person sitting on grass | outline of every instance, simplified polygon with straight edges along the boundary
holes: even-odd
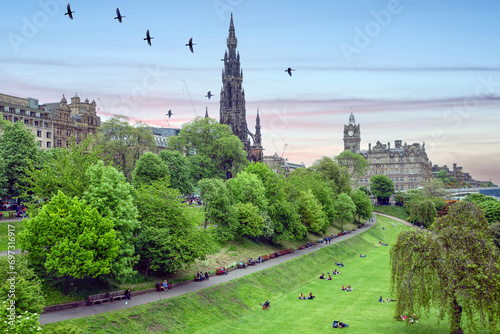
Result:
[[[360,254],[361,259],[362,258],[366,258],[366,255]]]
[[[312,292],[310,292],[308,297],[307,298],[307,299],[311,299],[311,300],[315,298],[316,297],[312,295]]]
[[[335,275],[340,275],[340,273],[336,268],[333,273]]]
[[[344,284],[341,289],[342,290],[346,290]]]
[[[325,280],[332,280],[332,278],[330,274],[329,277]]]
[[[304,299],[304,297],[302,293],[300,293],[299,296],[299,300]]]
[[[383,302],[383,297],[381,296],[380,295],[379,302]]]
[[[394,302],[397,300],[393,300],[388,298],[387,297],[386,302]]]
[[[346,288],[346,291],[353,291],[353,289],[349,284]]]
[[[264,308],[262,309],[266,309],[270,307],[270,300],[269,302],[268,298],[264,304],[259,304]]]
[[[335,263],[337,266],[344,267],[343,263],[341,262]]]
[[[322,279],[326,278],[324,276],[324,274],[323,272],[319,278]]]

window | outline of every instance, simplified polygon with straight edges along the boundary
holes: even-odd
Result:
[[[24,122],[25,125],[28,125],[29,124],[29,120],[27,119],[25,119]]]
[[[31,117],[35,117],[36,115],[34,114],[36,113],[31,111],[30,114]]]
[[[39,122],[38,121],[34,121],[34,125],[37,126],[39,126]]]
[[[48,147],[46,148],[50,148],[51,146],[51,142],[47,142],[46,146]]]
[[[37,131],[37,137],[41,137],[42,135],[41,131]]]
[[[25,110],[20,110],[20,114],[23,115],[25,115]]]
[[[39,148],[40,147],[42,146],[42,142],[40,141],[38,141]]]
[[[61,139],[57,139],[56,147],[57,146],[58,147],[62,147],[62,140]]]
[[[14,113],[15,111],[15,109],[11,107],[9,107],[9,112]]]
[[[48,126],[48,124],[46,123],[44,123],[44,127],[47,128]]]
[[[69,147],[69,140],[66,140],[66,147]]]
[[[14,123],[18,121],[18,118],[14,118]]]
[[[0,111],[3,111],[1,112],[5,111],[4,108],[4,106],[0,106]]]
[[[47,138],[51,138],[51,132],[47,132],[46,136]]]

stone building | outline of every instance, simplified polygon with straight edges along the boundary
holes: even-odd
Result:
[[[355,122],[354,115],[351,113],[348,124],[344,126],[344,150],[350,150],[361,155],[370,162],[366,174],[356,180],[358,186],[364,185],[369,189],[370,177],[377,175],[385,175],[393,181],[396,191],[402,190],[415,189],[420,187],[432,177],[431,163],[428,158],[425,148],[425,144],[415,143],[409,145],[399,140],[395,140],[393,148],[389,142],[383,145],[379,140],[374,147],[370,143],[367,150],[360,150],[360,125]]]
[[[239,52],[236,52],[237,40],[234,27],[232,13],[229,28],[229,35],[227,39],[227,49],[224,56],[224,68],[222,72],[222,80],[223,84],[220,95],[220,123],[229,125],[234,133],[241,141],[250,161],[263,161],[263,148],[261,142],[261,130],[259,112],[257,111],[255,134],[251,133],[247,127],[245,101],[245,93],[242,87],[243,76],[243,72],[240,68],[240,57]]]
[[[268,165],[270,169],[279,174],[283,173],[285,177],[289,175],[293,170],[300,168],[307,168],[303,162],[299,164],[290,162],[285,158],[281,157],[280,158],[276,152],[271,156],[264,156],[262,162],[267,165]]]
[[[472,187],[479,187],[482,182],[474,179],[469,173],[463,172],[463,168],[461,166],[457,166],[457,163],[453,163],[453,168],[454,169],[450,170],[447,165],[439,166],[435,164],[432,168],[433,177],[437,177],[438,171],[445,170],[447,175],[446,175],[449,180],[453,176],[457,182],[458,186],[463,186],[467,184]]]
[[[93,100],[90,104],[87,98],[83,103],[76,94],[71,100],[71,104],[68,104],[64,94],[60,102],[50,103],[40,105],[38,100],[33,98],[21,98],[0,94],[0,111],[3,115],[4,120],[15,122],[21,121],[34,133],[39,146],[45,149],[56,147],[68,147],[72,138],[78,143],[91,135],[96,133],[96,129],[100,126],[100,118],[96,113],[96,104]]]

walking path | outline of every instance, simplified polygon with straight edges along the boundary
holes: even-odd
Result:
[[[366,222],[365,227],[340,237],[332,240],[331,244],[319,243],[316,246],[307,248],[269,260],[254,266],[249,266],[245,269],[236,269],[229,272],[228,275],[216,276],[211,276],[208,281],[196,282],[192,281],[188,283],[177,286],[166,292],[156,292],[135,296],[130,301],[119,301],[91,306],[85,306],[53,312],[43,313],[40,316],[40,324],[45,324],[107,312],[118,310],[178,296],[205,288],[221,284],[244,276],[249,274],[263,270],[287,261],[315,251],[321,248],[326,247],[359,234],[372,227],[376,222],[376,214],[373,222]]]

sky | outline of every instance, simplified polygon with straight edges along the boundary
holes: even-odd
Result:
[[[243,73],[248,127],[253,133],[257,109],[261,116],[264,155],[283,154],[289,161],[309,165],[323,156],[335,157],[343,151],[343,128],[352,112],[361,130],[361,149],[367,149],[369,144],[394,142],[425,143],[427,153],[433,164],[452,166],[455,162],[477,180],[489,180],[500,184],[500,26],[500,0],[465,1],[461,0],[362,0],[286,1],[242,0],[142,1],[88,0],[70,1],[74,20],[65,15],[67,0],[22,0],[5,2],[0,7],[3,14],[0,26],[0,93],[21,97],[33,97],[44,103],[60,101],[63,94],[68,98],[76,95],[96,101],[102,121],[115,114],[127,116],[131,122],[142,121],[157,127],[179,127],[208,111],[210,116],[218,120],[222,68],[231,12],[233,17]],[[195,44],[193,55],[185,45],[191,36]],[[143,40],[148,29],[153,38],[151,47]],[[117,6],[124,17],[121,24],[114,18]],[[291,78],[284,70],[289,67],[295,69]],[[175,114],[169,119],[164,115],[169,109]],[[205,96],[209,90],[214,95],[209,101]]]

